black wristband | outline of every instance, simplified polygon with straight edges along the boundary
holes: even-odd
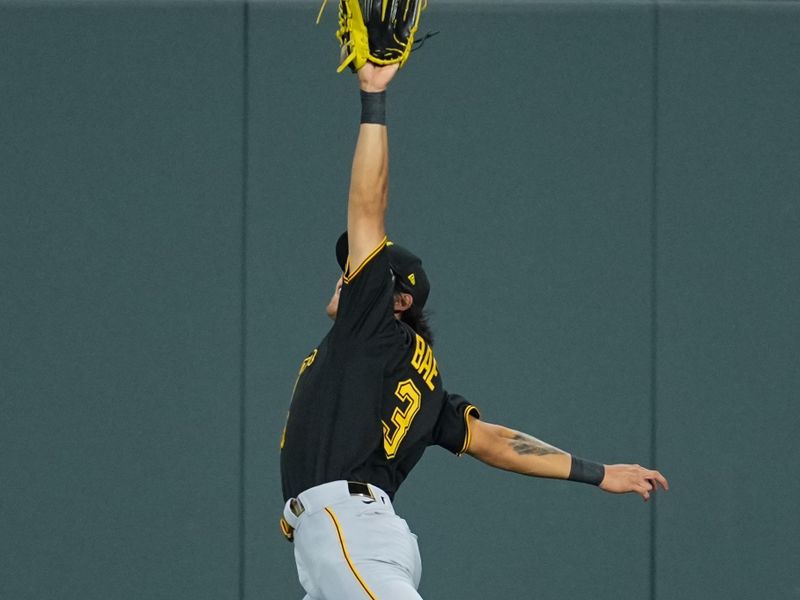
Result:
[[[370,123],[386,125],[385,106],[385,100],[386,92],[366,92],[362,90],[360,93],[362,109],[360,123]]]
[[[590,484],[598,486],[603,480],[605,473],[605,469],[604,465],[572,456],[570,473],[568,479],[572,481],[576,481]]]

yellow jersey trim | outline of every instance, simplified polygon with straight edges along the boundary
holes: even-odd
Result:
[[[324,509],[331,519],[335,527],[343,553],[345,559],[351,571],[371,600],[377,600],[376,596],[369,588],[355,567],[350,557],[339,522],[334,513],[330,508],[327,507]]]
[[[471,440],[471,432],[469,416],[474,412],[477,419],[481,416],[476,406],[470,405],[465,408],[464,417],[466,429],[466,433],[464,443],[461,450],[457,453],[460,457],[468,450]]]
[[[343,276],[343,282],[346,284],[350,283],[377,254],[383,249],[387,242],[387,236],[384,236],[383,240],[379,244],[362,262],[354,272],[348,274],[348,272],[350,265],[348,256],[345,272]]]

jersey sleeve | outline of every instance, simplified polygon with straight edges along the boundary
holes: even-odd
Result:
[[[353,268],[348,264],[343,279],[335,325],[337,329],[356,337],[368,338],[379,333],[392,323],[393,319],[392,305],[393,287],[386,248],[385,238],[361,264]]]
[[[478,409],[461,396],[445,392],[443,405],[433,431],[433,439],[434,443],[460,456],[468,449],[471,435],[469,419],[470,415],[480,418]]]

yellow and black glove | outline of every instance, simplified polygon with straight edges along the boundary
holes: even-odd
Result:
[[[341,62],[336,72],[341,72],[347,67],[356,72],[368,61],[380,65],[398,64],[402,67],[408,58],[414,42],[414,36],[418,28],[420,15],[427,5],[427,0],[339,0],[339,29],[336,34],[341,46]],[[324,1],[317,22],[321,16],[325,3]]]

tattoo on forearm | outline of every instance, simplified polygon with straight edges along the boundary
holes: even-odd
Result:
[[[518,455],[533,455],[542,456],[554,454],[566,454],[565,452],[531,436],[521,433],[517,433],[508,441],[511,447]]]

